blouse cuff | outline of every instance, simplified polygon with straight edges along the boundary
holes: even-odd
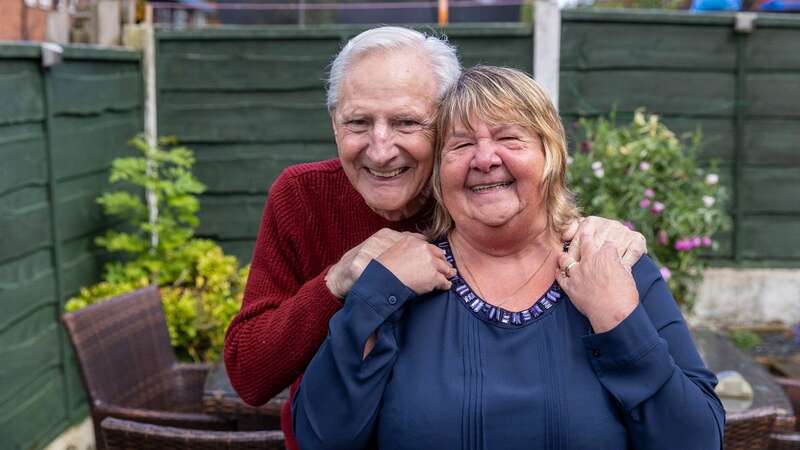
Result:
[[[658,334],[641,302],[629,316],[614,328],[603,333],[584,336],[582,339],[592,366],[602,383],[619,402],[626,411],[630,411],[642,402],[654,395],[672,375],[674,370],[674,363],[669,353],[667,344]]]
[[[373,259],[367,266],[364,271],[351,290],[351,295],[357,300],[367,303],[375,312],[379,316],[385,319],[400,309],[410,299],[416,296],[414,292],[403,284],[396,276],[379,262]]]

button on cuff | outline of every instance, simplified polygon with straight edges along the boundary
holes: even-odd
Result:
[[[391,294],[388,298],[388,303],[391,305],[395,305],[397,302],[398,301],[396,296],[392,295]]]

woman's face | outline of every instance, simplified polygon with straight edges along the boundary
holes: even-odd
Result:
[[[542,198],[542,178],[544,163],[544,152],[542,142],[537,134],[517,125],[491,125],[479,119],[473,119],[471,123],[473,131],[458,123],[444,141],[440,169],[440,179],[444,205],[458,227],[479,225],[497,227],[512,223],[524,226],[532,225],[547,217]]]
[[[433,136],[430,124],[435,113],[438,84],[427,60],[414,50],[400,50],[391,52],[368,55],[351,66],[340,87],[339,103],[332,117],[340,161],[349,180],[366,202],[376,213],[389,220],[399,220],[413,215],[424,203],[433,164]]]

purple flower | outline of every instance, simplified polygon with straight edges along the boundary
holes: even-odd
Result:
[[[680,239],[675,242],[674,247],[677,251],[687,251],[691,250],[691,245],[690,241],[682,239]]]
[[[640,201],[640,207],[644,209],[647,209],[650,205],[650,200],[645,198]]]
[[[669,243],[669,238],[668,233],[664,230],[660,230],[657,234],[657,241],[660,245],[665,246]]]
[[[662,203],[657,201],[653,203],[653,205],[651,211],[654,214],[659,214],[665,209],[665,205]]]
[[[660,270],[661,275],[664,280],[667,281],[671,278],[672,275],[670,270],[666,267],[661,267]]]
[[[693,248],[697,248],[701,246],[702,244],[702,240],[700,236],[694,236],[691,241]]]
[[[645,171],[649,170],[651,166],[648,162],[644,161],[642,161],[639,166],[640,170]]]
[[[623,224],[624,226],[633,231],[636,229],[633,223],[629,221],[624,221]]]
[[[592,144],[588,141],[584,140],[581,144],[581,152],[586,153],[590,153],[592,149]]]
[[[712,240],[710,237],[711,236],[705,236],[703,237],[702,238],[702,245],[705,247],[711,247],[713,241]]]
[[[647,189],[646,189],[644,193],[645,197],[649,198],[653,198],[655,194],[653,190],[649,188]]]

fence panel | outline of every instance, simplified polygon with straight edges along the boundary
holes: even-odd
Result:
[[[752,34],[736,34],[733,15],[694,15],[672,12],[564,11],[562,23],[560,109],[574,147],[573,124],[578,118],[615,113],[620,121],[628,120],[639,106],[661,116],[666,124],[679,134],[701,130],[704,139],[700,157],[719,160],[721,179],[731,194],[731,210],[736,220],[734,228],[717,236],[721,248],[711,257],[719,264],[798,266],[800,260],[786,244],[763,245],[761,234],[777,233],[789,241],[800,239],[791,227],[800,224],[800,212],[792,196],[800,186],[795,136],[800,132],[800,60],[789,56],[797,53],[800,40],[800,19],[761,15]],[[197,152],[199,177],[210,187],[203,199],[200,234],[220,240],[224,247],[244,260],[249,259],[265,191],[285,165],[333,156],[335,151],[324,105],[324,80],[327,64],[343,42],[365,28],[336,26],[304,30],[290,27],[244,28],[182,32],[161,31],[157,37],[160,134],[173,134]],[[457,47],[464,66],[483,64],[509,65],[531,72],[533,46],[531,28],[525,25],[481,25],[477,26],[455,25],[443,30]]]
[[[108,168],[112,159],[127,152],[126,141],[142,130],[142,86],[138,54],[131,52],[67,47],[60,64],[46,68],[40,66],[41,53],[37,45],[0,45],[0,96],[5,100],[0,106],[0,155],[5,163],[0,168],[0,322],[0,429],[1,449],[41,448],[72,423],[85,417],[87,409],[75,362],[59,321],[65,300],[81,287],[98,281],[100,268],[99,256],[92,244],[93,238],[108,225],[94,199],[107,187]]]
[[[209,189],[201,198],[200,234],[218,240],[224,248],[244,261],[249,260],[267,189],[283,168],[291,164],[334,157],[336,152],[325,102],[325,81],[327,66],[344,41],[362,31],[364,27],[339,26],[321,29],[303,30],[291,27],[221,29],[190,32],[160,31],[157,35],[159,134],[174,135],[195,151],[197,159],[196,172]],[[493,64],[512,65],[530,72],[532,64],[532,40],[529,26],[511,25],[464,27],[448,31],[448,36],[459,48],[465,64]]]

